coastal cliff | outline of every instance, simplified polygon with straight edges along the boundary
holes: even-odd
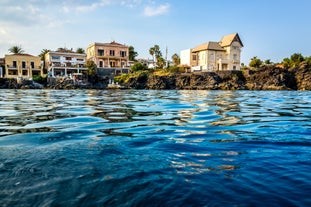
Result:
[[[124,85],[128,88],[137,89],[152,89],[159,90],[166,89],[189,90],[311,90],[311,68],[284,69],[276,67],[263,67],[256,70],[230,71],[204,72],[196,73],[178,73],[167,76],[163,76],[155,74],[154,73],[147,76],[136,76],[130,77]]]

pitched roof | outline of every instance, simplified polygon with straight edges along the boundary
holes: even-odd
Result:
[[[224,47],[229,46],[233,43],[231,42],[238,41],[240,43],[243,48],[243,44],[238,34],[239,33],[235,33],[233,34],[227,35],[222,38],[220,42],[221,47]]]
[[[203,44],[202,44],[192,49],[193,52],[198,52],[204,50],[211,50],[224,51],[224,49],[220,46],[218,42],[208,42]]]

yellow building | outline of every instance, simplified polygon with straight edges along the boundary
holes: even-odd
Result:
[[[235,34],[231,34],[223,37],[220,42],[208,42],[191,49],[182,51],[181,54],[181,63],[185,65],[189,65],[192,72],[197,71],[205,72],[209,71],[226,70],[240,70],[241,48],[244,46],[238,34],[236,32]]]
[[[43,72],[41,64],[41,58],[37,56],[33,56],[28,54],[15,54],[11,55],[5,55],[5,77],[8,78],[17,78],[32,79],[32,77],[36,75],[41,76],[43,75]]]

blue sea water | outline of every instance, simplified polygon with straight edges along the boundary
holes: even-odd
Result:
[[[0,90],[0,206],[311,206],[311,92],[295,91],[174,91],[120,90],[105,91],[87,90]]]

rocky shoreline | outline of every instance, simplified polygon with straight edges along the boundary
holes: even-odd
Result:
[[[276,67],[263,67],[256,70],[230,71],[226,71],[194,73],[177,73],[167,76],[160,76],[152,73],[147,76],[136,76],[130,77],[128,81],[122,84],[122,89],[134,89],[167,90],[311,90],[311,68],[284,69]],[[101,78],[83,85],[74,83],[73,80],[61,79],[53,83],[41,83],[41,84],[28,80],[17,81],[16,79],[12,79],[0,78],[0,89],[62,89],[66,90],[77,89],[108,89],[109,79]]]
[[[229,71],[208,72],[202,73],[185,73],[175,74],[169,77],[165,76],[150,75],[146,77],[140,77],[130,78],[126,84],[125,84],[127,88],[140,89],[150,89],[161,90],[166,89],[189,90],[311,90],[311,68],[296,69],[290,70],[274,67],[264,67],[257,70]]]

